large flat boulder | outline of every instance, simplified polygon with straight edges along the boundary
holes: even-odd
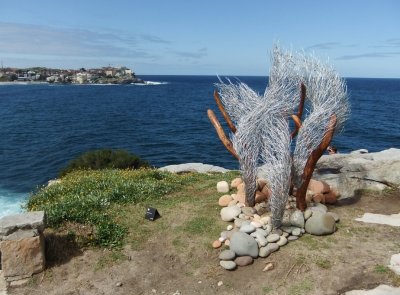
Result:
[[[170,165],[159,168],[159,170],[164,171],[168,171],[174,173],[196,172],[201,173],[208,173],[215,172],[224,173],[229,171],[231,171],[222,167],[210,165],[209,164],[197,163],[186,163],[184,164]]]
[[[348,154],[343,154],[325,155],[321,157],[316,166],[313,177],[315,179],[324,181],[340,194],[339,200],[349,198],[357,197],[359,191],[364,189],[381,191],[386,188],[395,187],[400,187],[400,149],[392,148],[381,152],[369,153],[364,150],[355,151]]]
[[[10,215],[0,218],[0,240],[2,240],[2,237],[7,236],[18,230],[31,229],[35,229],[41,232],[44,230],[45,224],[45,215],[44,211],[35,211],[33,212],[27,212],[19,214]]]

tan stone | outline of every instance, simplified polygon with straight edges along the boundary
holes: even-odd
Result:
[[[256,203],[260,203],[267,200],[268,198],[268,196],[262,192],[260,191],[256,191],[255,202]]]
[[[320,193],[317,193],[312,196],[312,200],[316,203],[319,203],[324,202],[324,194]]]
[[[326,193],[328,193],[330,190],[330,186],[326,182],[317,180],[311,179],[308,186],[308,189],[312,191],[316,194],[321,193],[321,194]]]
[[[272,193],[271,191],[268,187],[268,186],[265,185],[261,191],[265,196],[266,194],[267,199],[269,199]]]
[[[243,203],[244,205],[245,201],[245,194],[244,192],[242,193],[237,193],[236,196],[235,200],[239,201],[237,202],[239,203]]]
[[[229,202],[231,202],[233,199],[231,195],[224,195],[220,197],[218,202],[219,206],[225,207],[228,206]]]
[[[237,187],[237,194],[245,194],[245,185],[244,183],[240,183]]]
[[[267,182],[265,179],[259,179],[257,180],[258,190],[261,191],[262,191],[262,189],[266,186]]]
[[[42,235],[35,236],[21,239],[9,240],[0,241],[1,261],[3,273],[7,280],[14,278],[21,279],[29,277],[33,274],[43,271],[45,267],[44,239]]]
[[[236,178],[232,180],[231,184],[231,188],[237,188],[239,184],[243,183],[243,180],[240,178]]]
[[[222,246],[222,242],[220,240],[216,240],[212,243],[212,247],[216,249]]]

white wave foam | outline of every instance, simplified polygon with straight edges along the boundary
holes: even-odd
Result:
[[[131,83],[132,85],[141,86],[147,86],[160,85],[164,85],[169,84],[169,82],[165,82],[153,81],[144,81],[144,83]]]
[[[28,194],[24,193],[18,193],[10,191],[0,187],[0,218],[7,215],[18,213],[23,211],[22,206],[26,201]]]

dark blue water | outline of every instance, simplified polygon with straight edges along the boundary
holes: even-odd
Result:
[[[172,164],[191,162],[202,162],[234,169],[238,168],[237,163],[221,144],[206,114],[207,109],[212,108],[218,114],[213,97],[214,84],[218,77],[200,76],[142,76],[146,80],[166,83],[144,86],[130,85],[0,85],[0,214],[14,210],[19,206],[18,202],[38,186],[57,176],[58,171],[67,164],[69,160],[86,151],[99,148],[121,148],[137,154],[157,167]],[[344,133],[334,139],[334,145],[342,152],[365,148],[372,152],[394,147],[400,148],[400,79],[347,79],[352,109],[351,116],[346,125]],[[259,93],[264,93],[267,81],[267,77],[238,77]]]

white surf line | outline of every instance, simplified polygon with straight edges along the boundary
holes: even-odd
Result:
[[[354,220],[367,223],[371,223],[382,224],[393,226],[400,226],[400,213],[398,214],[387,215],[379,214],[368,213],[364,213],[364,214],[361,218],[357,218]]]

